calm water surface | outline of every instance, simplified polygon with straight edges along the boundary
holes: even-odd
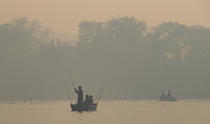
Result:
[[[26,104],[20,103],[12,104],[0,103],[0,124],[210,124],[210,101],[204,100],[187,100],[175,102],[145,101],[104,101],[99,104],[97,112],[85,112],[81,113],[75,112],[71,112],[69,107],[68,102],[62,101],[57,101],[56,103],[40,102],[35,102],[31,104]]]

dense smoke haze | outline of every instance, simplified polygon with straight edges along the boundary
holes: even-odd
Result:
[[[110,99],[158,99],[161,90],[171,89],[173,94],[179,98],[196,99],[210,98],[210,74],[210,29],[199,25],[188,26],[177,22],[165,22],[153,27],[149,27],[146,22],[139,20],[134,17],[113,17],[106,21],[83,21],[78,25],[79,29],[78,36],[75,40],[69,41],[64,40],[50,29],[35,21],[30,21],[26,18],[21,18],[15,19],[5,24],[0,25],[0,100],[6,100],[11,98],[18,99],[23,99],[27,96],[36,99],[65,99],[65,91],[64,84],[67,83],[70,89],[74,88],[70,82],[72,76],[75,86],[82,85],[85,93],[92,93],[96,96],[103,89],[103,98]]]

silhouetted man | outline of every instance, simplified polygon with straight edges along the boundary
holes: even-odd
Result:
[[[83,103],[83,91],[81,86],[79,86],[77,91],[76,87],[75,90],[75,91],[78,95],[77,103],[80,105],[84,104]]]

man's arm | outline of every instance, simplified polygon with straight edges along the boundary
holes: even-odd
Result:
[[[77,89],[75,87],[75,92],[78,93]]]

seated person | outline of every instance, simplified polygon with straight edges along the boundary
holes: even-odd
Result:
[[[87,105],[88,104],[89,96],[87,94],[85,97],[84,105]]]
[[[93,104],[93,98],[91,94],[89,97],[88,103],[89,101],[89,104]]]

